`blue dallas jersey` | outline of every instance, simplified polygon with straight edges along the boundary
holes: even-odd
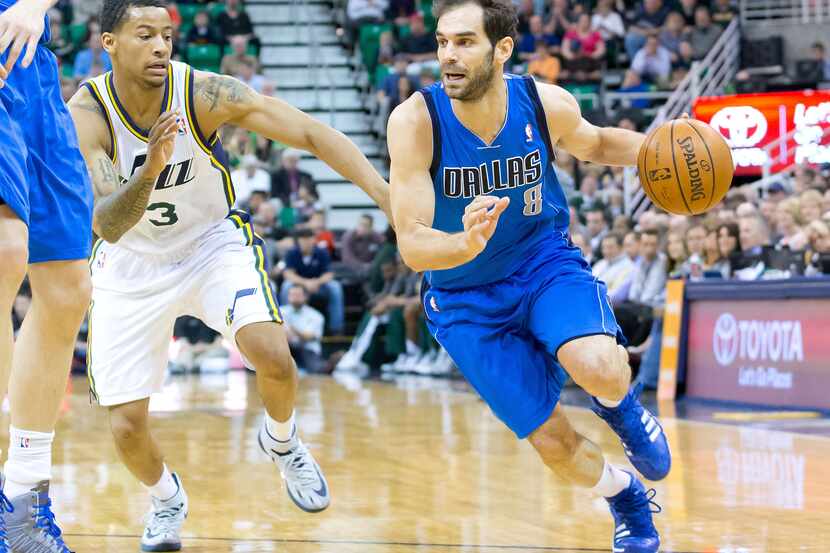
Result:
[[[534,81],[529,77],[521,77],[507,74],[505,78],[508,98],[505,123],[492,143],[488,144],[464,126],[454,114],[451,103],[440,82],[421,90],[431,117],[433,133],[433,158],[431,170],[435,194],[435,212],[432,227],[451,234],[463,231],[462,217],[466,206],[477,196],[484,194],[510,198],[510,205],[501,216],[496,231],[486,247],[473,261],[452,269],[427,272],[426,279],[430,286],[450,289],[472,287],[499,281],[512,275],[545,248],[569,250],[568,235],[569,211],[567,201],[553,168],[553,153],[544,112]]]

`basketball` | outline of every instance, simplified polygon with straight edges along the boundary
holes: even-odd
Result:
[[[734,165],[729,146],[723,137],[709,125],[700,121],[684,118],[666,122],[648,134],[640,150],[638,157],[639,177],[644,190],[653,203],[668,212],[681,215],[695,215],[703,213],[714,207],[723,199],[730,187],[733,177]]]

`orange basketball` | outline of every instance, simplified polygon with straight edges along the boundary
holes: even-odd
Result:
[[[647,135],[638,155],[638,165],[640,182],[652,202],[667,212],[683,215],[695,215],[703,213],[717,205],[725,196],[731,185],[734,169],[734,165],[729,146],[723,137],[709,125],[693,119],[678,119],[664,123]]]

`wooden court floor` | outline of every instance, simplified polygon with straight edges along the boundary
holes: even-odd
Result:
[[[174,378],[152,404],[156,434],[172,468],[180,473],[190,498],[190,515],[185,528],[185,552],[387,553],[542,553],[589,553],[610,551],[612,524],[605,502],[563,485],[545,469],[527,443],[518,442],[462,384],[416,378],[392,383],[321,377],[302,378],[298,404],[300,432],[327,473],[333,496],[331,508],[317,516],[300,512],[287,497],[275,468],[255,445],[262,409],[250,374],[239,373]],[[830,439],[772,431],[662,418],[674,452],[674,469],[666,480],[655,485],[664,512],[656,517],[665,553],[830,553]],[[58,428],[52,496],[69,544],[78,552],[136,552],[148,496],[116,459],[103,410],[89,405],[84,379],[75,379]],[[626,462],[616,438],[601,421],[586,409],[572,408],[568,412],[580,430],[602,445],[614,462]]]

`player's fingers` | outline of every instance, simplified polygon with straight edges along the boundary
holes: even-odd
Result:
[[[497,220],[501,214],[506,210],[509,205],[510,201],[509,197],[504,197],[499,199],[499,200],[487,214],[489,219],[493,220]]]
[[[484,208],[488,208],[492,206],[497,200],[497,198],[490,196],[476,196],[466,207],[464,212],[469,212],[480,209]]]
[[[40,39],[41,38],[32,34],[29,38],[28,42],[26,44],[26,52],[24,57],[21,63],[22,67],[26,68],[30,65],[33,60]]]
[[[168,132],[168,131],[173,125],[177,124],[176,117],[176,112],[165,112],[158,119],[151,129],[150,134],[150,142],[157,141]]]
[[[25,38],[23,35],[19,35],[14,42],[9,50],[8,56],[6,61],[5,66],[7,72],[11,72],[17,61],[25,45]]]

